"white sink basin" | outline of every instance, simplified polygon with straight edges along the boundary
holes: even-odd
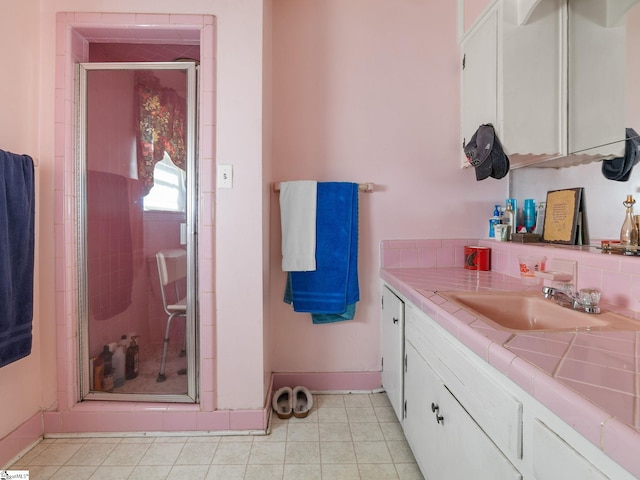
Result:
[[[640,330],[640,322],[614,312],[604,311],[599,314],[590,314],[560,306],[552,300],[548,300],[543,297],[541,292],[503,292],[488,291],[484,292],[437,292],[441,296],[480,317],[497,328],[503,330],[518,332],[527,331],[575,331],[598,330]]]

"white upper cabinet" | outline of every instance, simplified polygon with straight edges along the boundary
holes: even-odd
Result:
[[[625,127],[635,127],[629,119],[629,103],[625,63],[627,58],[627,13],[638,0],[496,0],[486,6],[470,28],[462,28],[461,45],[463,59],[462,82],[462,141],[467,142],[481,123],[492,123],[514,168],[528,166],[561,167],[624,155]],[[460,0],[460,16],[469,15],[468,0]]]

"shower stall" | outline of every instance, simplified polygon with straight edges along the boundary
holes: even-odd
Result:
[[[197,402],[197,370],[196,227],[197,223],[196,100],[197,61],[188,60],[175,62],[105,63],[83,63],[78,65],[78,166],[79,191],[78,254],[80,393],[81,399],[178,402]]]

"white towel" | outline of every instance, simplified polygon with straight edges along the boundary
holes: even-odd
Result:
[[[294,181],[292,182],[281,182],[280,187],[280,203],[282,238],[282,271],[316,271],[315,255],[316,241],[316,215],[317,181]]]

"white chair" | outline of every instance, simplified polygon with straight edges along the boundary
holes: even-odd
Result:
[[[172,320],[177,316],[182,316],[186,317],[187,308],[186,299],[186,292],[181,294],[179,286],[186,277],[187,273],[187,255],[185,250],[181,249],[168,249],[157,252],[156,257],[160,287],[164,311],[168,316],[163,345],[163,349],[159,374],[156,380],[158,382],[162,382],[166,380],[165,370],[169,339],[169,334]],[[166,289],[173,283],[175,293],[171,295],[171,300]],[[180,370],[177,374],[185,374],[187,370]],[[181,355],[184,355],[184,349]]]

